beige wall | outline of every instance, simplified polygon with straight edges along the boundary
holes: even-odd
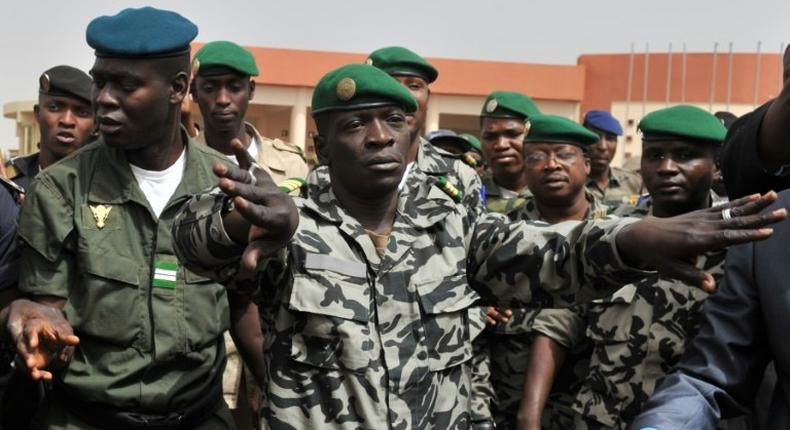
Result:
[[[7,103],[3,106],[3,117],[16,121],[16,129],[17,145],[7,145],[11,148],[9,156],[14,156],[20,154],[27,154],[37,151],[37,146],[40,139],[40,132],[33,113],[33,106],[38,102],[32,100],[28,101],[18,101]]]

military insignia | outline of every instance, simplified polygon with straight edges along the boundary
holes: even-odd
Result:
[[[350,78],[343,78],[338,82],[336,90],[337,97],[342,101],[347,101],[351,99],[355,94],[356,88],[356,84],[354,80]]]
[[[366,65],[368,65],[372,66],[373,64],[373,59],[371,58],[367,58],[365,62]]]
[[[305,183],[304,179],[298,178],[289,178],[278,185],[279,190],[287,194],[289,194],[294,191],[302,187]]]
[[[459,190],[444,176],[439,176],[436,185],[449,196],[457,203],[460,203],[463,197],[463,192]]]
[[[197,59],[199,58],[194,58],[192,64],[192,71],[195,76],[198,74],[200,67],[200,61]]]
[[[486,105],[486,112],[490,113],[494,112],[497,108],[498,107],[498,103],[496,99],[491,99]]]
[[[51,82],[50,78],[47,73],[43,73],[40,77],[39,79],[40,91],[44,93],[48,93],[50,90],[51,86]]]
[[[97,228],[100,229],[104,228],[112,208],[112,206],[106,205],[91,205],[90,208],[94,218]]]

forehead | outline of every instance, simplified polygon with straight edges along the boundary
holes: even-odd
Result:
[[[407,84],[418,83],[426,86],[428,85],[427,81],[420,77],[411,75],[390,75],[394,78],[403,84]]]
[[[531,142],[524,145],[524,150],[528,152],[531,151],[551,152],[566,151],[583,152],[579,146],[573,144],[567,143],[545,142]]]
[[[218,73],[207,75],[203,75],[199,74],[195,76],[195,81],[198,82],[221,83],[245,81],[251,78],[246,75],[228,70],[222,73]]]
[[[701,142],[690,141],[678,139],[664,139],[660,140],[643,140],[642,146],[644,151],[650,150],[653,151],[673,151],[682,150],[705,151],[713,148],[713,145]]]
[[[63,96],[59,95],[39,94],[38,100],[41,105],[45,104],[56,103],[72,106],[88,107],[92,106],[89,103],[81,99],[75,97]]]
[[[520,132],[524,132],[525,126],[524,121],[516,118],[502,118],[484,117],[482,124],[483,131],[489,132],[493,131],[516,130]]]
[[[103,76],[120,76],[143,77],[155,72],[156,68],[156,61],[152,59],[136,58],[119,58],[97,57],[90,72],[92,76],[100,75]]]

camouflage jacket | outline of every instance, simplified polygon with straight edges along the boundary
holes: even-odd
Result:
[[[496,421],[499,426],[514,426],[520,402],[523,396],[524,379],[528,364],[529,352],[532,341],[532,325],[537,316],[557,311],[557,309],[541,309],[534,307],[512,309],[513,315],[506,324],[497,324],[493,329],[488,344],[491,360],[491,376],[497,399],[495,410]],[[546,222],[537,207],[534,197],[529,197],[523,207],[510,213],[509,218],[515,221],[520,220]],[[586,192],[587,200],[591,203],[585,219],[601,219],[606,217],[609,208],[603,204],[590,192]],[[556,389],[561,385],[566,388],[569,384],[556,384],[546,409],[550,411],[559,398],[569,409],[574,400],[570,389]],[[558,380],[573,380],[573,371],[577,368],[586,371],[586,363],[578,363],[575,355],[570,355],[567,368],[571,370],[562,369]]]
[[[581,383],[573,408],[586,420],[595,422],[607,428],[623,429],[634,419],[660,379],[673,368],[696,333],[703,301],[709,295],[701,289],[655,275],[651,275],[635,283],[627,285],[608,298],[596,300],[589,304],[576,306],[568,310],[559,310],[550,315],[537,317],[533,329],[569,348],[574,348],[585,340],[591,342],[593,350],[588,374]],[[721,280],[726,251],[718,251],[698,258],[697,267],[713,274],[717,281]],[[617,211],[624,215],[648,215],[651,209],[644,205],[640,207],[623,207]]]
[[[249,288],[260,308],[265,341],[265,381],[262,417],[266,428],[377,428],[389,421],[391,428],[440,429],[469,427],[472,341],[481,328],[471,324],[475,305],[488,303],[509,306],[561,306],[610,294],[616,286],[645,274],[626,268],[617,254],[614,236],[631,220],[571,223],[541,229],[523,222],[511,224],[503,215],[491,214],[478,215],[456,203],[436,185],[438,180],[416,168],[408,177],[407,190],[401,194],[386,254],[380,258],[364,228],[343,210],[332,191],[327,167],[319,167],[308,178],[303,197],[294,199],[300,211],[300,224],[289,245],[260,266],[258,283],[235,283],[236,288]],[[232,281],[242,249],[225,234],[221,217],[224,197],[215,190],[197,196],[184,206],[173,231],[180,259],[189,267],[222,282]]]
[[[421,171],[430,176],[444,176],[464,194],[460,202],[468,208],[472,208],[475,214],[482,214],[485,210],[481,195],[481,181],[475,170],[459,159],[433,145],[424,138],[420,137],[420,149],[417,156],[416,165]]]
[[[492,174],[482,177],[482,183],[485,190],[485,205],[488,211],[507,215],[523,206],[526,202],[528,198],[532,196],[531,191],[526,187],[519,193],[517,197],[506,197],[502,187],[496,184]]]
[[[612,166],[610,169],[608,186],[605,190],[601,190],[594,179],[589,179],[587,183],[587,189],[591,192],[604,203],[618,205],[625,202],[629,197],[641,195],[642,189],[642,179],[640,175],[628,170]]]

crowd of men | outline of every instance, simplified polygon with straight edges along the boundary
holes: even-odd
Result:
[[[85,36],[96,57],[89,75],[71,66],[55,66],[41,73],[35,114],[41,133],[39,152],[11,160],[0,188],[0,381],[0,428],[75,429],[574,429],[787,428],[790,424],[787,393],[790,352],[782,337],[788,302],[786,264],[778,264],[789,235],[784,188],[790,183],[790,55],[785,60],[787,83],[779,97],[737,121],[685,104],[658,110],[639,120],[643,156],[639,173],[611,166],[623,128],[608,111],[587,111],[582,122],[543,113],[529,95],[505,90],[491,92],[481,107],[479,136],[441,129],[424,135],[430,87],[440,74],[425,58],[401,46],[373,51],[364,62],[327,71],[315,86],[311,107],[317,163],[307,163],[299,146],[262,136],[245,117],[259,71],[253,54],[231,41],[215,41],[189,52],[199,28],[178,13],[146,7],[92,20]],[[198,104],[202,122],[190,116],[188,103]],[[775,376],[762,380],[769,362],[774,362]]]

